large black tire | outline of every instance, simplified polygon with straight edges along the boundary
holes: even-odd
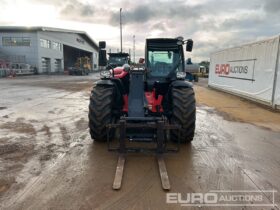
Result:
[[[106,125],[110,123],[113,123],[114,119],[113,114],[114,92],[114,88],[112,87],[98,86],[94,86],[92,92],[91,92],[89,108],[89,124],[90,134],[92,139],[98,142],[102,142],[107,141],[107,138]],[[110,138],[112,135],[112,133],[110,133]]]
[[[181,125],[181,127],[180,131],[176,130],[171,130],[170,135],[171,140],[174,142],[178,142],[179,139],[181,144],[182,143],[188,143],[192,141],[194,136],[195,131],[196,111],[196,105],[194,92],[192,88],[173,88],[172,91],[172,115],[170,119],[170,123],[173,124],[177,124]]]

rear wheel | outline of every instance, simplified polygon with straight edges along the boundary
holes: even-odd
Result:
[[[170,135],[171,140],[178,143],[178,139],[181,143],[187,143],[192,141],[194,136],[195,129],[196,113],[196,108],[195,97],[194,92],[192,88],[173,88],[172,91],[172,115],[170,119],[171,124],[179,124],[181,127],[180,131],[176,130],[171,130]]]
[[[107,140],[107,136],[106,125],[114,122],[113,110],[114,94],[114,88],[112,87],[98,86],[94,86],[92,92],[91,92],[89,108],[89,124],[90,134],[92,139],[99,142],[103,142]],[[111,132],[109,138],[113,135]]]

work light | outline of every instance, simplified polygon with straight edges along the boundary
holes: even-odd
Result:
[[[102,70],[100,73],[101,78],[111,78],[112,77],[112,73],[111,70]]]
[[[186,75],[186,73],[184,72],[177,72],[176,74],[176,78],[179,79],[185,79]]]

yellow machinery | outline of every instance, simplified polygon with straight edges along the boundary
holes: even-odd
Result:
[[[89,57],[85,56],[86,57],[81,57],[77,58],[77,60],[75,64],[76,69],[77,68],[91,70],[91,59]]]
[[[72,67],[68,68],[69,72],[69,75],[88,75],[91,69],[92,69],[91,60],[89,57],[85,56],[86,57],[78,57],[76,63],[75,62],[75,67]]]

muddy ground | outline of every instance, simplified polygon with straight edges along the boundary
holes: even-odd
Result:
[[[198,104],[205,105],[210,107],[214,107],[218,111],[228,120],[250,123],[258,126],[278,132],[280,132],[280,110],[277,111],[273,110],[269,107],[252,102],[234,95],[229,94],[225,94],[225,93],[211,88],[207,88],[207,84],[208,80],[204,78],[201,78],[199,83],[195,87],[195,91],[197,96],[197,100]]]
[[[128,155],[125,170],[123,185],[121,191],[115,191],[111,188],[118,156],[116,153],[108,152],[106,144],[92,142],[88,133],[87,120],[89,90],[99,75],[92,75],[84,77],[56,76],[32,76],[0,80],[1,99],[0,104],[0,209],[137,209],[217,209],[217,207],[183,207],[179,204],[166,204],[166,192],[162,190],[156,161],[154,155],[136,154]],[[206,193],[212,190],[239,191],[245,190],[260,191],[264,204],[273,204],[273,197],[269,190],[276,190],[275,199],[276,204],[280,205],[280,114],[239,98],[207,88],[205,81],[195,86],[197,102],[197,116],[196,133],[193,143],[189,145],[182,145],[179,154],[166,154],[165,159],[172,187],[170,192],[183,194],[192,193]],[[238,207],[218,207],[222,209],[279,209],[271,206],[257,207],[245,207],[245,202]]]

